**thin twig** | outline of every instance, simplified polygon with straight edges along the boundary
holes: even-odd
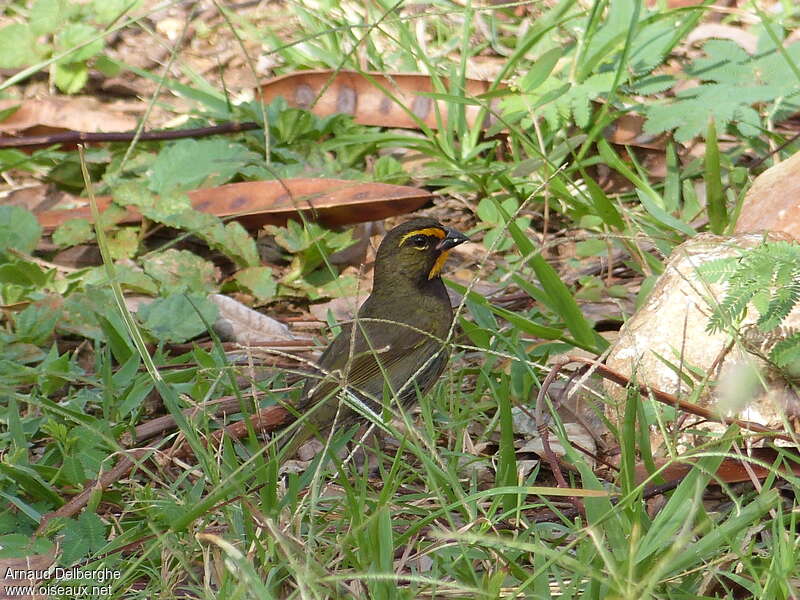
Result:
[[[773,438],[795,443],[792,437],[755,422],[718,415],[708,409],[678,398],[671,394],[645,384],[637,384],[636,389],[641,396],[650,397],[659,402],[703,418],[707,420],[728,425],[736,425],[743,429],[766,434]],[[630,378],[604,365],[590,359],[574,356],[570,356],[558,365],[562,368],[571,363],[576,362],[584,364],[595,365],[596,373],[603,378],[625,387],[630,384]]]
[[[127,451],[113,468],[104,473],[71,500],[55,511],[45,514],[36,530],[36,535],[40,535],[52,519],[59,517],[70,517],[78,513],[89,501],[92,495],[97,491],[103,491],[113,483],[127,476],[144,455],[152,450],[140,448]]]
[[[541,386],[537,397],[534,418],[542,442],[545,458],[556,479],[558,486],[562,488],[570,488],[562,472],[558,459],[552,449],[549,442],[549,425],[548,427],[549,416],[544,413],[544,400],[550,387],[555,380],[558,374],[568,363],[561,363],[555,365],[547,375]],[[581,500],[576,496],[569,496],[569,500],[580,514],[584,514],[584,506]]]
[[[97,143],[106,142],[129,142],[136,136],[136,131],[120,132],[89,132],[69,131],[63,133],[44,135],[12,137],[0,137],[0,148],[29,148],[59,144]],[[263,126],[253,122],[238,123],[232,122],[221,125],[197,128],[174,130],[164,130],[145,132],[138,136],[138,140],[172,140],[186,138],[195,138],[221,134],[234,133],[251,130],[259,129]]]

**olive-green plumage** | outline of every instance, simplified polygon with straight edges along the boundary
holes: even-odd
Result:
[[[449,249],[468,240],[463,234],[443,226],[435,219],[417,218],[397,226],[386,234],[379,247],[375,262],[372,292],[359,310],[356,319],[342,326],[342,330],[323,353],[318,363],[319,373],[307,380],[298,409],[306,422],[291,444],[291,453],[304,441],[316,434],[326,435],[335,421],[337,429],[353,423],[358,417],[357,413],[344,404],[340,407],[340,389],[347,389],[380,415],[386,386],[405,407],[414,402],[418,392],[427,393],[441,374],[449,357],[445,342],[453,320],[450,300],[439,274]]]

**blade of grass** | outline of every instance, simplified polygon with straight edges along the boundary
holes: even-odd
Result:
[[[580,347],[599,354],[608,346],[608,342],[596,333],[583,315],[571,293],[556,272],[534,247],[530,239],[525,235],[498,201],[493,196],[491,200],[506,222],[513,239],[523,256],[527,258],[527,263],[535,272],[539,281],[553,303],[558,313],[574,337],[576,342]],[[510,182],[506,181],[510,189],[514,188]]]
[[[720,155],[715,124],[713,118],[709,123],[706,138],[705,169],[706,199],[710,230],[717,235],[724,233],[728,223],[728,217],[721,175]]]
[[[704,456],[694,466],[675,491],[665,506],[654,519],[651,527],[642,539],[636,558],[638,564],[664,549],[667,540],[672,539],[677,532],[683,527],[686,520],[688,506],[697,501],[698,489],[703,490],[722,462],[729,447],[738,431],[737,427],[731,427],[720,440],[717,452],[711,455]]]

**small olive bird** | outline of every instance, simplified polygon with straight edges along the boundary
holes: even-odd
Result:
[[[428,392],[444,370],[449,356],[445,343],[454,318],[450,300],[440,275],[450,249],[469,240],[466,236],[430,218],[416,218],[395,227],[386,234],[379,247],[375,262],[372,292],[358,311],[356,319],[343,325],[340,333],[325,350],[318,363],[318,373],[306,381],[297,409],[305,424],[288,446],[286,456],[290,456],[305,441],[315,435],[326,436],[335,424],[338,431],[352,424],[358,419],[358,413],[348,404],[340,404],[341,390],[346,390],[377,414],[381,414],[384,391],[388,391],[387,398],[396,397],[403,406],[411,405],[419,394]]]

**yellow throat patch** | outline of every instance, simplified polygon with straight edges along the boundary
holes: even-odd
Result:
[[[428,279],[431,280],[439,275],[447,259],[448,255],[450,251],[445,249],[439,256],[436,260],[433,266],[428,275]]]

